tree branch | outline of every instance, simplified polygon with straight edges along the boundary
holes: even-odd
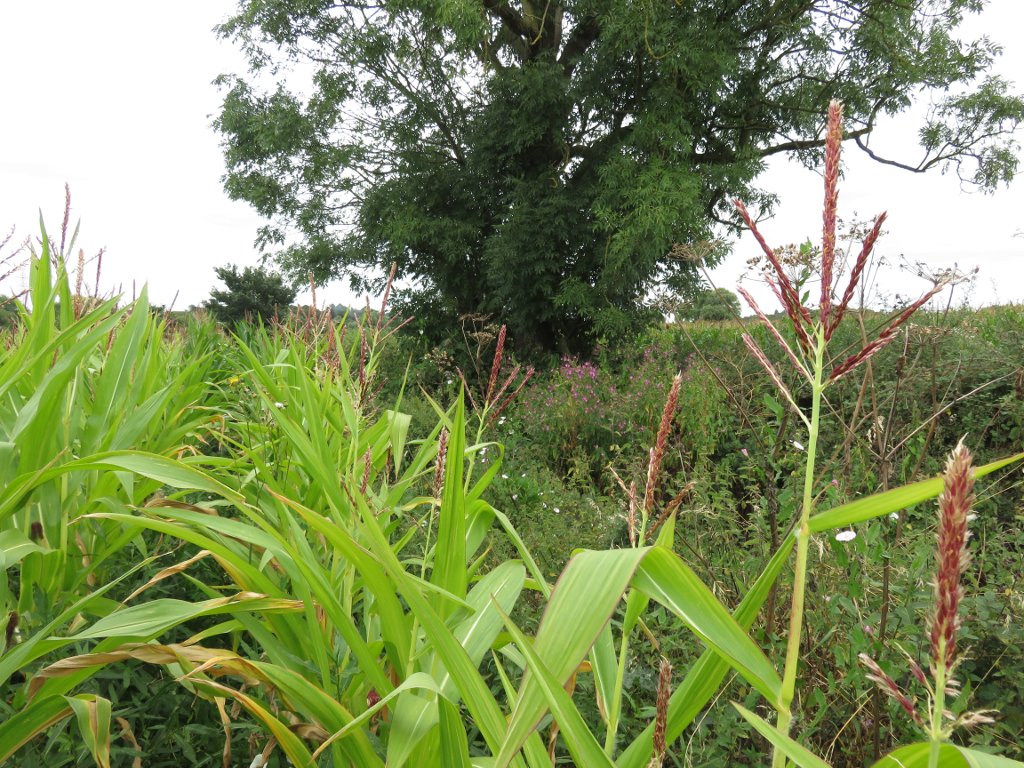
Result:
[[[506,27],[518,37],[529,41],[533,36],[532,31],[523,18],[504,0],[483,0],[483,7],[501,21]]]
[[[601,28],[596,16],[586,16],[574,28],[563,48],[559,61],[566,75],[571,76],[580,59],[593,42],[597,40],[601,32]]]

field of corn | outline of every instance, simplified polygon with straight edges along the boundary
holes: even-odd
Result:
[[[312,313],[230,336],[202,317],[173,322],[149,308],[145,293],[130,305],[81,297],[45,234],[31,263],[30,291],[0,353],[0,764],[42,766],[975,766],[996,768],[1024,759],[1019,351],[994,356],[1010,367],[975,392],[940,362],[910,353],[910,339],[937,325],[911,316],[931,295],[871,328],[840,332],[859,272],[856,263],[834,304],[828,249],[823,254],[821,306],[812,313],[776,264],[776,287],[786,313],[776,322],[693,328],[720,341],[695,344],[631,390],[646,395],[626,414],[627,383],[592,414],[603,372],[569,361],[533,378],[506,355],[502,327],[476,376],[425,387],[412,374],[399,322],[381,311],[337,324]],[[731,333],[749,352],[731,371],[708,359]],[[988,422],[962,424],[971,397],[1004,393],[979,405]],[[918,417],[921,396],[897,392],[930,385],[937,415]],[[873,465],[851,432],[884,447]],[[650,337],[663,352],[671,346],[663,329]]]

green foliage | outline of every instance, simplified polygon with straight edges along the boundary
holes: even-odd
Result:
[[[204,306],[211,311],[218,321],[235,327],[245,321],[270,320],[291,305],[298,291],[287,285],[281,275],[263,267],[245,267],[240,273],[236,265],[226,265],[215,268],[215,274],[225,285],[225,289],[213,289]]]
[[[661,6],[614,0],[559,0],[553,3],[391,2],[334,6],[269,0],[244,0],[219,33],[242,47],[252,68],[251,77],[223,76],[224,103],[216,124],[224,139],[228,194],[251,203],[268,221],[260,240],[292,274],[364,279],[397,264],[402,299],[436,339],[455,328],[457,316],[472,312],[498,316],[522,346],[585,355],[599,338],[620,340],[638,327],[640,299],[660,280],[683,292],[695,284],[695,264],[668,256],[674,246],[709,239],[717,221],[731,221],[733,196],[769,204],[772,198],[752,188],[766,157],[787,151],[813,163],[823,142],[822,120],[829,97],[844,102],[854,140],[866,151],[880,117],[902,113],[921,88],[935,91],[936,105],[920,134],[926,157],[912,169],[950,168],[987,190],[1011,178],[1017,166],[1012,136],[1024,113],[1024,104],[1000,79],[985,79],[998,50],[989,40],[960,41],[955,26],[981,5],[974,0],[833,8],[833,4],[749,0],[724,7],[716,0]]]
[[[706,321],[725,321],[734,319],[739,316],[740,306],[738,297],[730,290],[723,288],[717,288],[713,290],[704,290],[699,293],[680,310],[679,314],[682,319],[693,321],[701,320]]]
[[[377,396],[393,324],[383,312],[341,327],[296,317],[273,328],[244,326],[228,341],[211,322],[188,318],[171,331],[140,302],[74,307],[64,269],[41,257],[33,263],[31,309],[0,350],[0,445],[8,470],[0,485],[1,614],[11,630],[0,649],[0,758],[26,765],[126,764],[138,754],[147,765],[244,763],[268,747],[279,765],[468,765],[483,762],[548,767],[547,741],[561,762],[643,768],[658,749],[654,721],[663,718],[668,755],[703,765],[762,765],[766,738],[802,764],[819,765],[807,752],[870,764],[874,723],[882,724],[880,753],[918,738],[883,701],[873,705],[856,653],[872,653],[896,677],[903,659],[885,649],[918,644],[933,544],[934,456],[982,421],[980,461],[1010,453],[1022,413],[1016,373],[1024,360],[998,344],[1023,326],[1019,309],[917,316],[906,346],[894,344],[829,393],[840,428],[822,430],[816,508],[808,523],[818,557],[810,584],[797,745],[763,717],[779,699],[787,614],[775,592],[785,595],[803,453],[788,413],[743,351],[741,323],[696,323],[649,330],[615,363],[604,350],[602,366],[568,360],[526,387],[517,406],[494,415],[501,397],[486,395],[488,364],[467,375],[475,401],[467,409],[457,387],[447,408],[407,382],[386,402]],[[1016,479],[1008,474],[981,491],[963,638],[973,651],[960,670],[966,694],[1004,710],[1004,721],[982,728],[974,743],[1014,754],[1021,721],[1019,631],[1003,620],[1020,606],[1019,496],[996,493]],[[652,536],[632,541],[628,500],[606,470],[608,463],[643,496],[650,482],[655,515],[690,481],[693,491]],[[663,434],[666,451],[653,481],[647,448],[656,443],[665,394],[678,367],[679,405]],[[950,745],[938,765],[1007,765],[995,758]],[[842,349],[883,319],[864,313],[832,339]],[[885,405],[885,430],[864,413],[863,389]],[[668,690],[659,693],[655,670],[662,656],[674,667]],[[949,416],[929,421],[921,403],[950,401]],[[981,468],[978,475],[1018,469],[1019,454]],[[917,762],[922,750],[913,745],[894,754]],[[852,542],[835,539],[839,529],[857,531]]]

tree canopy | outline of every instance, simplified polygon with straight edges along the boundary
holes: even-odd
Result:
[[[258,241],[291,273],[324,280],[348,274],[360,287],[397,263],[401,299],[417,313],[447,324],[458,314],[489,313],[507,323],[514,337],[546,349],[585,349],[597,336],[612,336],[632,327],[644,296],[659,282],[679,290],[693,285],[695,265],[670,256],[674,244],[704,240],[734,223],[729,201],[737,195],[765,209],[773,199],[753,186],[768,156],[789,152],[813,164],[824,141],[824,115],[830,98],[843,101],[849,139],[877,159],[917,171],[950,170],[987,191],[1012,178],[1017,166],[1013,134],[1024,115],[1024,101],[989,70],[999,49],[987,39],[960,42],[955,29],[965,14],[982,9],[982,0],[677,0],[671,3],[628,0],[240,0],[238,12],[218,29],[241,46],[251,63],[248,76],[224,76],[224,104],[217,121],[227,161],[226,190],[235,198],[249,201],[268,221]],[[881,120],[923,100],[933,105],[920,129],[921,158],[881,158],[870,144]]]
[[[259,318],[270,320],[279,310],[283,310],[291,305],[297,294],[297,290],[287,284],[280,274],[262,267],[245,267],[240,273],[236,265],[227,265],[215,268],[215,275],[225,284],[225,290],[213,289],[208,300],[203,304],[221,322],[232,326],[244,321],[255,321]]]
[[[726,288],[716,288],[699,291],[691,300],[681,307],[678,314],[680,318],[687,320],[722,321],[731,320],[739,316],[740,310],[740,303],[736,294]]]

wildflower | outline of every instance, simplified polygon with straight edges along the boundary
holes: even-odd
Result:
[[[554,513],[559,514],[560,514],[560,508],[556,506],[557,507],[553,507],[553,509]]]
[[[503,474],[502,473],[501,478],[505,480],[509,479],[509,475],[507,474]]]
[[[791,443],[796,449],[800,451],[804,451],[805,450],[805,446],[801,443],[799,441],[793,440],[792,439]]]
[[[741,454],[745,457],[749,457],[749,453],[748,449],[744,448],[741,448]]]
[[[282,402],[275,402],[274,405],[276,408],[281,409],[285,408],[286,404]]]
[[[835,540],[843,543],[851,541],[855,539],[857,535],[855,531],[851,530],[843,530],[834,535]]]

